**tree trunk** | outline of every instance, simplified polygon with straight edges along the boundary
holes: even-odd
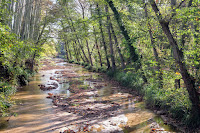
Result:
[[[87,60],[85,61],[89,63],[89,61],[84,51],[83,47],[80,42],[80,41],[76,33],[75,27],[74,27],[72,19],[69,17],[68,17],[71,22],[72,30],[74,32],[78,42],[80,48],[83,54],[85,59]]]
[[[97,37],[95,31],[96,33],[94,25],[93,28],[95,39],[95,43],[98,53],[99,58],[99,62],[102,68],[102,59],[99,46],[98,44]]]
[[[107,62],[107,68],[110,69],[110,63],[108,57],[107,51],[107,47],[105,41],[105,39],[102,26],[102,20],[100,12],[99,6],[97,3],[96,7],[98,12],[99,18],[99,26],[101,34],[103,46],[104,46],[105,54]]]
[[[93,66],[93,64],[91,56],[91,52],[90,52],[88,40],[86,38],[86,41],[87,49],[90,61],[91,66]]]
[[[78,54],[77,55],[77,50],[74,43],[73,42],[73,46],[75,57],[76,61],[78,62],[79,61],[77,56]]]
[[[119,57],[120,55],[121,65],[122,69],[125,69],[125,63],[123,55],[121,54],[121,50],[119,45],[118,42],[114,29],[112,25],[112,23],[110,23],[111,30],[115,41],[116,48],[118,51]]]
[[[116,20],[117,20],[118,26],[119,26],[122,33],[125,39],[129,49],[129,53],[130,51],[132,61],[134,61],[134,62],[140,59],[139,58],[139,57],[137,53],[136,52],[136,48],[132,46],[133,41],[131,39],[123,23],[119,13],[115,7],[112,1],[113,0],[106,0],[113,12]]]
[[[66,15],[66,18],[69,18],[68,23],[71,27],[71,32],[72,30],[75,34],[75,36],[78,42],[80,48],[87,63],[88,62],[89,64],[89,61],[84,51],[83,46],[82,46],[76,33],[76,30],[73,22],[70,16],[67,17]],[[69,15],[70,13],[67,7],[67,11]]]
[[[162,16],[154,0],[151,0],[151,5],[155,13],[156,14],[163,31],[166,35],[170,44],[172,47],[173,51],[173,55],[176,62],[179,66],[180,70],[180,72],[184,81],[184,83],[186,87],[189,94],[189,99],[191,100],[192,106],[192,110],[191,108],[192,113],[192,117],[200,117],[200,113],[199,98],[198,94],[195,87],[195,81],[193,77],[189,74],[184,62],[183,55],[182,51],[179,49],[177,43],[173,37],[169,28],[169,22],[164,21],[162,18]]]
[[[116,69],[115,60],[114,56],[113,45],[111,33],[110,28],[111,30],[111,25],[110,18],[108,10],[108,6],[106,4],[105,6],[105,10],[107,14],[107,28],[109,37],[110,51],[111,55],[112,67],[112,71],[115,71]]]
[[[95,45],[98,53],[100,66],[102,67],[102,59],[99,46],[98,47],[98,42],[95,28],[93,25],[93,32],[95,39]],[[91,16],[93,16],[92,9],[91,8],[91,4],[90,6]]]
[[[68,42],[65,42],[65,47],[67,59],[68,63],[69,61],[68,49],[67,44],[68,46]]]
[[[91,54],[88,41],[87,36],[86,34],[86,38],[85,38],[87,49],[90,62],[91,66],[93,66],[92,57],[91,59]],[[81,5],[82,13],[82,17],[84,20],[85,16],[85,11],[83,10],[85,10],[81,2],[78,0],[79,4]],[[85,21],[84,23],[83,21],[84,27],[86,27]],[[87,32],[89,31],[84,31]]]
[[[157,51],[154,43],[155,43],[152,32],[151,28],[151,24],[150,24],[147,10],[147,6],[146,3],[144,7],[145,11],[145,15],[147,19],[148,32],[149,32],[150,37],[151,41],[151,45],[152,45],[155,58],[155,59],[157,63],[157,70],[159,73],[159,77],[158,75],[159,81],[159,87],[162,88],[163,86],[163,82],[162,71],[160,63],[160,58],[159,60],[158,52]],[[144,4],[146,2],[143,0]]]
[[[68,53],[69,51],[69,55],[70,61],[72,59],[71,50],[69,45],[67,45]],[[68,42],[68,44],[69,44],[69,43]]]

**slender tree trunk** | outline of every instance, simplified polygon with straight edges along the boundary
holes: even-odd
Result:
[[[68,46],[68,42],[65,42],[65,47],[67,59],[68,63],[69,61],[68,49],[67,44]]]
[[[68,50],[69,54],[70,61],[72,59],[71,50],[69,45],[67,45]],[[68,42],[68,44],[69,44],[69,43]]]
[[[160,61],[157,50],[156,51],[155,43],[152,32],[151,28],[151,24],[150,24],[147,10],[147,6],[146,3],[144,8],[145,10],[145,15],[147,19],[147,21],[148,29],[151,41],[151,45],[152,45],[155,58],[155,59],[157,63],[157,69],[159,73],[159,76],[158,76],[160,83],[159,82],[159,87],[162,88],[163,86],[163,82],[162,71],[160,63]],[[144,4],[146,2],[143,0]]]
[[[72,30],[75,34],[75,38],[76,37],[80,48],[83,54],[85,59],[87,60],[85,61],[89,63],[89,61],[84,51],[83,46],[82,46],[76,33],[76,28],[75,30],[74,24],[70,16],[67,17],[66,15],[66,18],[69,18],[68,23],[72,28],[71,27],[71,32]],[[67,10],[68,14],[70,14],[69,9],[68,11],[68,7]]]
[[[121,63],[122,70],[123,69],[125,69],[126,65],[125,67],[125,63],[123,55],[121,54],[121,50],[119,45],[118,42],[114,29],[112,25],[112,23],[110,23],[111,25],[110,24],[111,29],[115,42],[116,49],[118,50],[118,53],[120,57]]]
[[[95,39],[95,43],[98,53],[99,58],[99,62],[102,68],[102,59],[99,46],[98,44],[97,37],[95,31],[96,33],[94,25],[93,28]]]
[[[93,66],[92,57],[91,59],[91,54],[89,46],[88,40],[89,39],[85,38],[87,49],[90,62],[91,66]],[[78,0],[79,4],[81,5],[82,13],[82,17],[84,20],[85,16],[85,10],[81,2]],[[83,24],[84,24],[84,27],[86,27],[85,21]],[[85,30],[85,32],[89,32],[87,31]],[[88,36],[87,34],[86,37]]]
[[[107,68],[110,69],[110,63],[108,58],[107,49],[107,48],[104,35],[102,25],[102,18],[101,17],[99,5],[97,3],[96,7],[98,12],[99,18],[99,26],[101,34],[103,46],[104,46],[105,54],[107,62]]]
[[[81,53],[80,52],[81,51],[80,48],[79,49],[80,56],[83,62],[86,62]],[[79,58],[79,55],[78,56]]]
[[[128,33],[128,32],[125,27],[122,21],[121,17],[119,13],[115,7],[112,1],[113,0],[106,0],[113,12],[116,20],[117,20],[118,26],[119,26],[122,33],[125,39],[129,49],[129,53],[130,51],[132,61],[134,61],[134,62],[140,59],[139,58],[139,57],[137,53],[136,52],[136,48],[132,46],[133,41],[131,39]]]
[[[37,39],[37,43],[36,41],[35,45],[37,48],[38,46],[41,40],[42,36],[44,32],[44,30],[47,24],[47,14],[46,12],[45,21],[43,25],[43,27]],[[31,61],[31,70],[33,71],[34,70],[35,60],[36,54],[38,50],[39,49],[36,49],[34,52],[33,57]],[[40,45],[42,45],[41,43]]]
[[[75,58],[77,61],[78,62],[79,61],[77,56],[78,54],[77,55],[77,50],[74,43],[73,42],[73,46],[75,57]]]
[[[155,13],[156,14],[163,31],[166,35],[170,44],[172,47],[173,51],[173,55],[176,62],[179,66],[180,70],[180,72],[184,81],[186,87],[189,94],[189,99],[191,100],[192,106],[192,117],[199,117],[200,119],[200,114],[199,97],[195,87],[195,82],[194,78],[190,75],[185,65],[183,57],[183,53],[182,52],[178,47],[177,43],[172,35],[170,30],[169,27],[169,22],[164,21],[162,18],[162,16],[154,0],[151,0],[151,5]]]
[[[93,27],[93,32],[95,39],[95,45],[98,53],[100,66],[102,67],[102,59],[99,46],[98,43],[96,32],[94,25]],[[91,5],[90,6],[91,16],[93,16],[92,12]]]
[[[93,66],[93,64],[91,56],[91,52],[90,52],[88,40],[86,38],[86,42],[88,53],[89,57],[91,66]]]
[[[89,61],[85,53],[82,45],[81,44],[79,39],[76,33],[76,32],[72,19],[69,17],[68,17],[71,23],[72,29],[72,30],[76,35],[75,35],[77,39],[79,46],[83,54],[85,59],[86,59],[86,62],[90,62]]]
[[[115,59],[114,55],[113,46],[112,38],[110,28],[111,30],[111,25],[110,18],[108,10],[108,6],[106,4],[105,6],[105,10],[107,14],[107,28],[109,37],[110,51],[111,55],[112,67],[112,71],[115,71],[116,70]]]

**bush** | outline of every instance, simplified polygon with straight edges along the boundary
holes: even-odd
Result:
[[[92,66],[89,65],[85,67],[86,69],[91,70],[92,70]]]
[[[84,62],[83,65],[85,67],[90,65],[86,62]]]
[[[83,67],[84,63],[85,62],[80,62],[80,66],[81,64]]]
[[[101,67],[99,71],[99,72],[106,73],[107,72],[107,68],[105,67]]]
[[[76,61],[73,63],[78,64],[80,63]]]
[[[73,63],[75,61],[73,60],[69,60],[69,63]]]
[[[10,97],[10,95],[13,95],[16,91],[16,89],[7,83],[3,82],[0,81],[0,113],[2,113],[2,116],[7,116],[8,114],[8,109],[12,104]]]
[[[110,77],[114,77],[117,72],[115,71],[109,70],[105,73]]]
[[[106,72],[108,73],[107,74],[108,76],[113,78],[121,84],[121,85],[132,88],[132,89],[136,90],[140,93],[142,94],[143,92],[143,83],[144,83],[142,78],[139,73],[135,73],[130,71],[126,72],[117,71],[113,72],[114,71],[110,70]]]
[[[184,123],[188,123],[190,125],[192,121],[189,116],[190,116],[191,107],[191,103],[189,99],[189,96],[185,88],[181,88],[177,89],[175,88],[161,89],[160,90],[156,84],[151,84],[145,87],[145,97],[144,97],[146,104],[147,105],[152,108],[157,107],[155,108],[160,108],[166,110],[172,117],[180,120]]]

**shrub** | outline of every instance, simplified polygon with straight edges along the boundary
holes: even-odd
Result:
[[[107,68],[104,66],[100,67],[98,69],[99,72],[106,73],[107,72]]]
[[[16,89],[7,83],[3,82],[0,81],[0,113],[2,113],[2,116],[7,116],[8,114],[8,109],[12,104],[10,97],[10,95],[13,95],[16,91]]]
[[[91,70],[92,70],[92,66],[89,65],[85,67],[86,69]]]
[[[80,66],[81,64],[83,67],[84,63],[85,62],[80,62]]]
[[[69,60],[69,63],[73,63],[75,61],[73,60]]]
[[[185,88],[179,88],[177,89],[175,88],[159,89],[157,84],[149,84],[149,85],[145,87],[145,98],[146,105],[150,106],[151,108],[155,107],[157,108],[161,108],[167,111],[172,117],[180,120],[184,123],[188,123],[190,125],[192,121],[194,122],[194,120],[192,120],[190,119],[191,103],[189,99],[189,96]]]
[[[85,66],[85,67],[89,65],[86,61],[85,63],[84,61],[83,66]]]
[[[109,70],[105,73],[110,77],[114,77],[116,73],[116,71]]]
[[[143,93],[143,80],[139,73],[135,73],[130,71],[126,72],[118,71],[112,72],[114,71],[110,70],[108,72],[107,70],[107,75],[114,78],[114,79],[120,83],[121,83],[121,85],[132,88],[132,89],[136,90],[140,93]]]
[[[76,61],[73,63],[78,64],[80,63]]]

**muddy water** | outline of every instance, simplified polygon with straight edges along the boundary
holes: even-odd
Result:
[[[33,77],[27,86],[18,89],[18,91],[14,97],[15,103],[16,103],[10,110],[19,114],[15,117],[13,116],[9,118],[1,118],[0,123],[0,132],[5,133],[23,133],[54,132],[60,132],[60,129],[66,125],[60,118],[55,115],[56,113],[51,99],[46,98],[48,92],[58,95],[63,95],[66,97],[68,97],[73,94],[73,93],[68,90],[70,83],[66,77],[61,77],[59,73],[55,73],[64,70],[62,69],[54,69],[52,70],[43,70]],[[163,124],[163,122],[161,118],[150,111],[145,109],[143,102],[137,102],[134,97],[127,97],[125,93],[121,92],[120,86],[114,86],[110,84],[102,79],[101,75],[95,73],[89,72],[81,67],[75,65],[71,66],[68,71],[74,71],[82,76],[77,79],[85,85],[89,86],[93,88],[98,85],[102,85],[98,91],[99,97],[90,97],[90,99],[107,100],[113,101],[119,103],[121,106],[122,113],[127,119],[126,126],[119,125],[120,128],[122,128],[122,132],[129,133],[150,132],[152,128],[162,129],[163,132],[174,132],[175,130],[171,127]],[[43,91],[39,89],[39,84],[44,84],[48,85],[54,82],[58,82],[56,83],[60,86],[56,89],[48,91]],[[50,77],[60,78],[62,82],[50,80]],[[55,65],[59,66],[68,66],[68,64],[62,62]],[[85,80],[89,78],[98,80],[98,84],[95,80]],[[97,130],[101,133],[101,127]]]

